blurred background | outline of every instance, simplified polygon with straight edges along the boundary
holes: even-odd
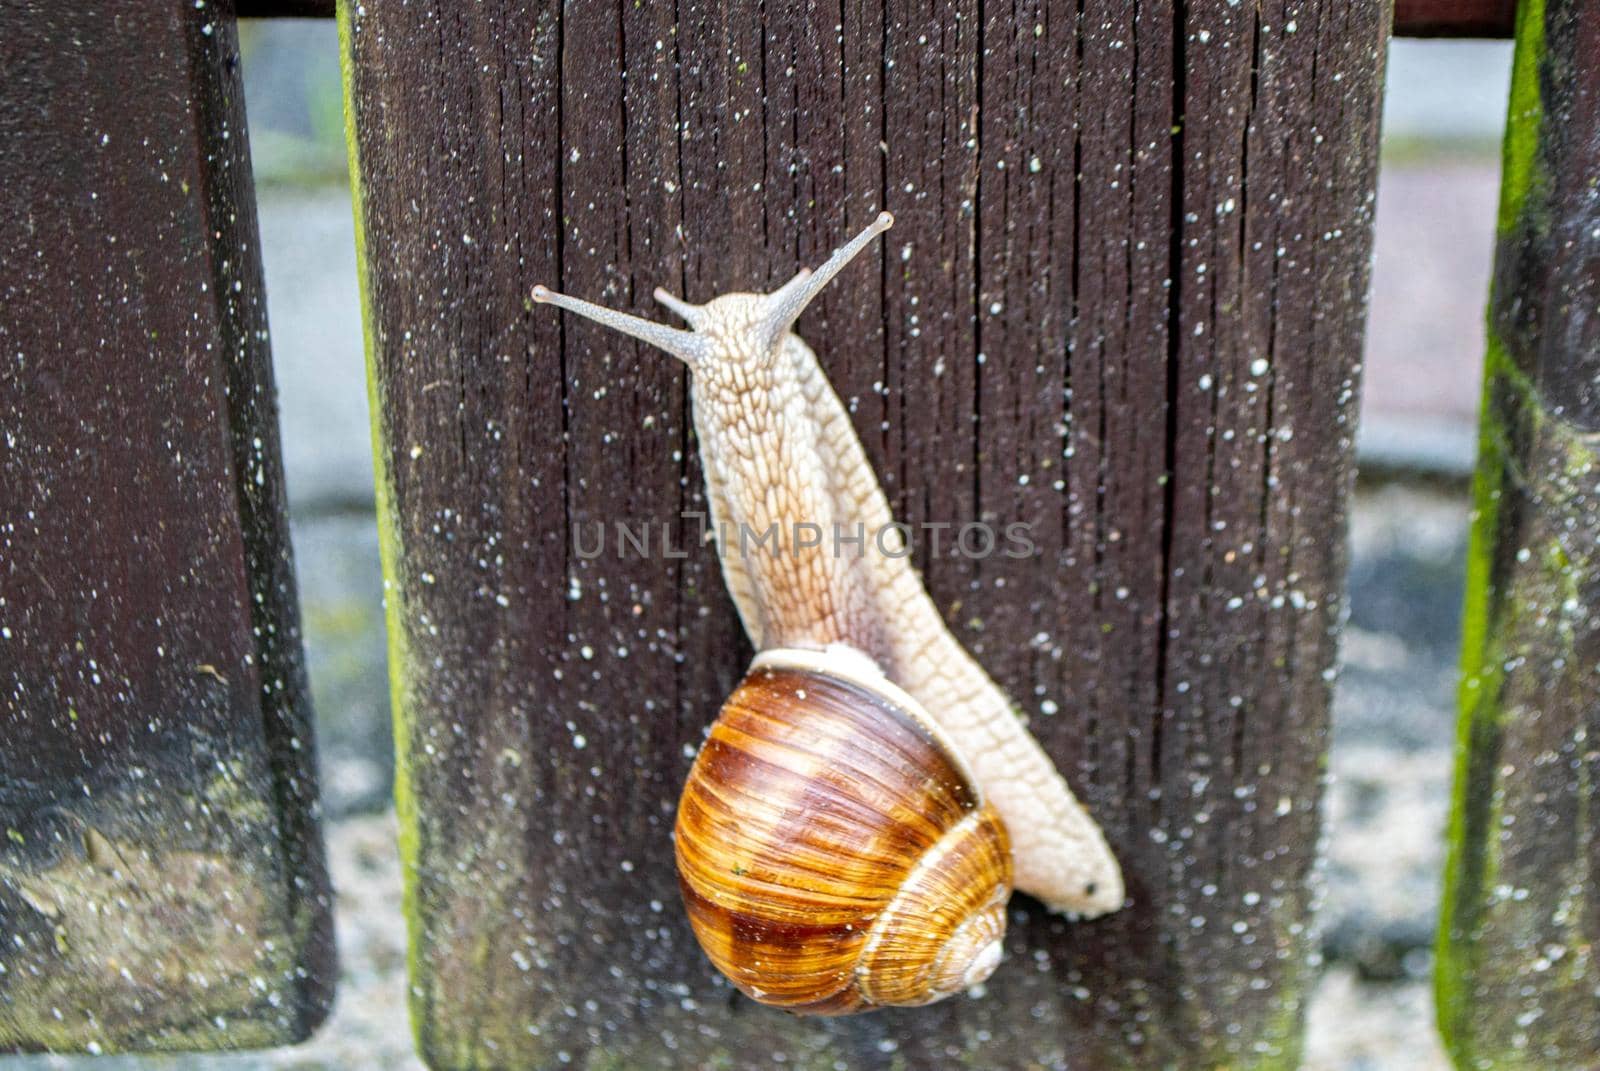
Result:
[[[1310,1071],[1443,1071],[1448,1067],[1434,1033],[1429,981],[1452,762],[1455,669],[1487,293],[1511,43],[1407,41],[1391,45],[1360,445],[1361,476],[1352,523],[1351,613],[1336,701],[1322,919],[1324,972],[1310,1009]],[[392,752],[366,386],[343,126],[337,33],[332,21],[245,22],[244,72],[291,510],[338,906],[342,970],[338,1007],[328,1025],[304,1047],[258,1054],[96,1059],[94,1070],[167,1068],[266,1069],[418,1068],[405,1017],[404,938],[392,817]],[[87,1058],[37,1057],[12,1060],[17,1069],[87,1068]]]

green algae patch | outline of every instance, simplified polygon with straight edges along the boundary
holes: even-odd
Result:
[[[337,6],[346,141],[354,220],[354,232],[374,465],[376,518],[383,582],[390,697],[395,743],[395,800],[398,824],[398,848],[402,869],[402,907],[408,930],[407,970],[414,987],[424,986],[426,971],[419,954],[424,932],[415,884],[420,832],[415,801],[411,750],[413,727],[411,713],[410,654],[405,632],[403,553],[392,478],[388,468],[389,448],[381,377],[377,368],[376,316],[374,311],[356,104],[351,3],[341,0]],[[419,1001],[414,988],[412,1026],[415,1041],[421,1045]]]
[[[1545,116],[1539,83],[1540,67],[1546,53],[1544,32],[1545,0],[1519,0],[1517,14],[1516,43],[1502,156],[1503,177],[1498,213],[1498,229],[1502,235],[1511,231],[1522,219],[1536,185],[1544,183],[1537,166],[1540,131]]]
[[[299,1038],[299,966],[310,923],[278,902],[270,806],[249,791],[241,770],[221,769],[198,793],[149,793],[137,780],[79,806],[53,808],[0,855],[0,911],[7,920],[5,945],[0,950],[0,1050],[9,1045],[51,1051],[219,1050],[279,1045]],[[258,854],[243,848],[254,843],[269,849]]]
[[[1595,993],[1600,992],[1589,859],[1597,832],[1591,798],[1600,768],[1595,690],[1600,670],[1600,438],[1581,404],[1585,356],[1562,321],[1586,315],[1565,268],[1552,214],[1556,188],[1570,182],[1574,113],[1589,127],[1558,75],[1570,62],[1578,9],[1537,0],[1521,5],[1505,150],[1495,285],[1490,304],[1489,333],[1465,603],[1455,785],[1435,981],[1440,1031],[1458,1068],[1563,1068],[1585,1062],[1600,1044]]]

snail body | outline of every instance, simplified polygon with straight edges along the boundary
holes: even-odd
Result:
[[[871,716],[836,720],[849,731],[820,747],[806,714],[822,687],[778,683],[776,694],[795,713],[752,723],[784,740],[804,736],[812,758],[798,768],[831,788],[850,781],[869,797],[881,788],[862,771],[816,761],[820,755],[873,756],[877,732],[896,733],[907,723],[926,727],[929,748],[900,771],[929,813],[944,813],[951,797],[969,801],[960,847],[983,857],[962,873],[960,898],[1001,909],[961,907],[1004,927],[1003,904],[1013,884],[1058,911],[1091,917],[1122,906],[1121,871],[1101,833],[1002,692],[948,630],[907,557],[891,512],[846,412],[809,347],[791,329],[816,293],[893,221],[883,213],[814,272],[805,269],[770,295],[731,293],[696,306],[657,289],[654,296],[693,328],[675,329],[536,287],[533,296],[665,350],[689,365],[695,424],[724,578],[747,633],[762,654],[717,721],[686,785],[677,826],[679,873],[697,935],[713,962],[749,995],[801,1011],[840,1012],[889,1003],[926,1003],[982,979],[998,959],[999,930],[961,970],[928,967],[919,990],[885,1000],[872,975],[889,969],[880,958],[844,971],[844,959],[804,957],[839,940],[843,891],[853,879],[875,887],[849,904],[868,915],[847,924],[879,934],[842,942],[865,954],[896,946],[882,931],[957,915],[917,906],[909,914],[877,891],[883,852],[898,855],[902,872],[919,876],[918,859],[965,867],[925,834],[903,844],[874,824],[884,812],[906,821],[905,811],[862,804],[818,811],[802,780],[769,787],[778,804],[719,811],[714,806],[749,769],[731,756],[771,754],[729,721],[744,719],[781,664],[790,668],[809,651],[829,654],[805,672],[832,676]],[[857,554],[801,538],[801,531],[870,533]],[[950,965],[968,954],[926,941],[923,954]],[[846,811],[877,832],[833,837]],[[812,896],[813,923],[792,922],[791,898]],[[813,861],[826,854],[845,885],[822,883]],[[996,840],[1009,841],[1008,867],[986,864]],[[784,885],[772,875],[785,862],[803,872]],[[753,916],[732,903],[737,894],[757,906]],[[997,816],[998,835],[986,834],[986,812]]]

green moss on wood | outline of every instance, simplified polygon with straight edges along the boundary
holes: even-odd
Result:
[[[1502,236],[1510,233],[1522,218],[1536,183],[1542,183],[1537,166],[1539,138],[1544,111],[1539,84],[1539,71],[1545,55],[1545,0],[1519,0],[1517,16],[1516,45],[1502,158],[1503,174],[1497,226]]]
[[[298,969],[314,918],[280,903],[272,853],[252,853],[247,846],[273,843],[274,817],[251,772],[234,763],[222,768],[196,792],[150,788],[140,778],[69,808],[54,809],[31,836],[18,830],[0,859],[0,903],[8,922],[0,956],[0,1047],[103,1053],[151,1049],[208,1050],[269,1046],[298,1039]]]
[[[382,380],[378,372],[376,333],[378,325],[373,306],[354,86],[352,10],[348,0],[339,0],[336,11],[340,45],[346,140],[354,218],[354,231],[374,461],[376,517],[383,582],[391,708],[395,741],[395,798],[398,822],[398,843],[403,879],[402,908],[408,927],[407,971],[414,987],[425,983],[420,953],[423,929],[416,887],[419,831],[411,759],[412,718],[409,679],[410,658],[405,629],[403,555],[392,478],[388,468],[388,437],[384,416]],[[420,1047],[422,1016],[413,1013],[410,1019]],[[422,998],[413,995],[414,1013]]]
[[[1591,827],[1589,750],[1583,716],[1593,703],[1592,605],[1585,605],[1590,582],[1600,575],[1600,510],[1594,494],[1600,475],[1600,443],[1540,392],[1540,383],[1560,384],[1565,357],[1515,319],[1520,302],[1563,301],[1559,295],[1505,291],[1492,295],[1464,622],[1455,788],[1435,982],[1440,1030],[1458,1068],[1564,1068],[1593,1053],[1596,1037],[1594,993],[1600,977],[1582,921],[1588,876],[1582,845]],[[1524,0],[1519,17],[1499,219],[1502,264],[1496,287],[1544,284],[1520,278],[1520,257],[1539,263],[1551,225],[1545,143],[1550,102],[1541,98],[1541,78],[1548,61],[1544,0]]]
[[[1496,859],[1480,829],[1493,827],[1492,815],[1473,815],[1473,762],[1481,739],[1497,721],[1503,659],[1495,656],[1491,616],[1493,559],[1500,530],[1500,510],[1507,460],[1507,437],[1495,399],[1496,383],[1520,379],[1497,333],[1491,296],[1488,315],[1489,336],[1480,417],[1479,452],[1473,487],[1474,507],[1468,554],[1463,620],[1453,803],[1450,820],[1435,983],[1439,1027],[1448,1049],[1459,1064],[1470,1067],[1464,1032],[1457,1028],[1471,1017],[1469,981],[1473,968],[1473,945],[1454,937],[1465,921],[1457,911],[1463,896],[1463,868],[1474,862],[1478,887],[1493,883]],[[1533,182],[1542,114],[1538,77],[1543,51],[1543,0],[1525,0],[1519,6],[1516,50],[1503,151],[1503,175],[1497,228],[1502,238],[1516,230]]]

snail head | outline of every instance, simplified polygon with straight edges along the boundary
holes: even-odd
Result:
[[[833,253],[818,270],[803,269],[782,286],[768,294],[728,293],[699,306],[657,288],[654,298],[690,325],[691,330],[673,328],[537,286],[531,291],[534,302],[549,303],[658,348],[685,362],[696,373],[716,375],[721,370],[746,373],[771,361],[779,345],[810,302],[872,239],[892,226],[893,215],[882,211],[871,224]]]

